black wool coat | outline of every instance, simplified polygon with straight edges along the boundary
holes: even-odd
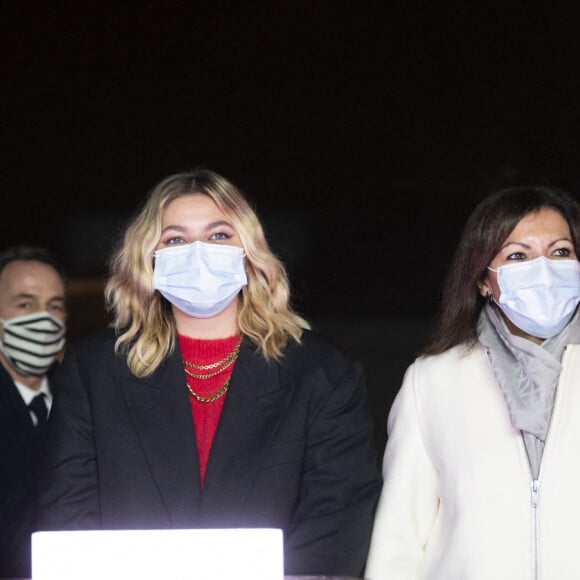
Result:
[[[39,483],[39,469],[44,451],[46,432],[44,428],[34,426],[29,411],[12,379],[1,363],[0,365],[0,553],[0,578],[25,578],[30,576],[30,535],[34,528],[36,509],[36,496]]]
[[[279,362],[267,361],[244,339],[212,446],[203,489],[201,485],[193,423],[179,347],[149,378],[137,378],[130,372],[123,357],[114,353],[115,334],[109,330],[71,345],[55,380],[59,389],[49,423],[49,449],[40,501],[42,529],[160,529],[272,527],[284,530],[285,574],[360,575],[367,553],[374,509],[381,485],[362,367],[325,339],[306,331],[300,344],[291,340]]]

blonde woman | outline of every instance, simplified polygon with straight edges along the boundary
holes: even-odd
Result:
[[[289,306],[289,286],[284,267],[270,250],[257,217],[237,188],[222,177],[205,169],[168,176],[152,190],[142,209],[127,228],[123,243],[114,256],[106,293],[115,327],[70,347],[57,380],[60,390],[51,418],[51,441],[40,527],[44,529],[106,529],[275,527],[284,530],[285,574],[326,574],[359,575],[364,564],[380,480],[377,470],[362,367],[315,333]]]

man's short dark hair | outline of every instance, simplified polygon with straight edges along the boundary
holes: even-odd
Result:
[[[66,275],[56,257],[48,248],[31,246],[20,245],[8,248],[0,253],[0,275],[8,264],[14,261],[34,261],[46,264],[55,269],[60,276],[64,284],[66,281]]]

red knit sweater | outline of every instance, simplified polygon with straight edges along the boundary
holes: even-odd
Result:
[[[201,484],[203,486],[207,464],[213,440],[222,411],[227,392],[222,397],[210,403],[199,402],[190,393],[189,398],[196,438],[200,470]],[[178,334],[178,340],[183,359],[197,365],[207,365],[221,360],[233,351],[240,340],[240,336],[234,336],[223,339],[209,340],[195,339]],[[197,394],[204,397],[212,395],[221,388],[230,377],[235,363],[215,376],[207,379],[197,379],[186,375],[187,382],[191,389]],[[197,370],[185,365],[186,370],[195,374],[210,374],[218,369],[206,370]]]

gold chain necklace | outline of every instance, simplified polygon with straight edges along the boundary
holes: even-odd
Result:
[[[185,373],[189,376],[196,379],[207,379],[216,376],[221,373],[234,363],[240,351],[242,340],[242,335],[235,349],[222,360],[206,365],[196,365],[183,359]],[[191,395],[197,401],[201,403],[210,403],[215,401],[222,397],[228,390],[231,377],[231,374],[224,385],[213,394],[206,396],[202,396],[194,391],[186,380],[186,385]],[[217,371],[202,375],[198,375],[189,371],[184,365],[200,370],[209,370],[220,366]]]
[[[203,374],[197,374],[193,373],[184,367],[184,370],[187,375],[193,378],[202,380],[211,378],[220,374],[224,371],[235,362],[235,359],[229,361],[226,365],[211,373]]]
[[[241,347],[242,337],[240,339],[237,345],[234,350],[221,360],[205,365],[197,365],[182,358],[184,365],[197,370],[211,370],[218,367],[224,367],[215,374],[219,374],[222,370],[228,367],[237,357],[239,353]]]
[[[197,401],[201,403],[210,403],[222,397],[227,391],[229,387],[230,377],[220,389],[211,395],[207,396],[202,396],[196,393],[191,389],[190,385],[186,382],[187,387],[190,393],[194,398]]]

